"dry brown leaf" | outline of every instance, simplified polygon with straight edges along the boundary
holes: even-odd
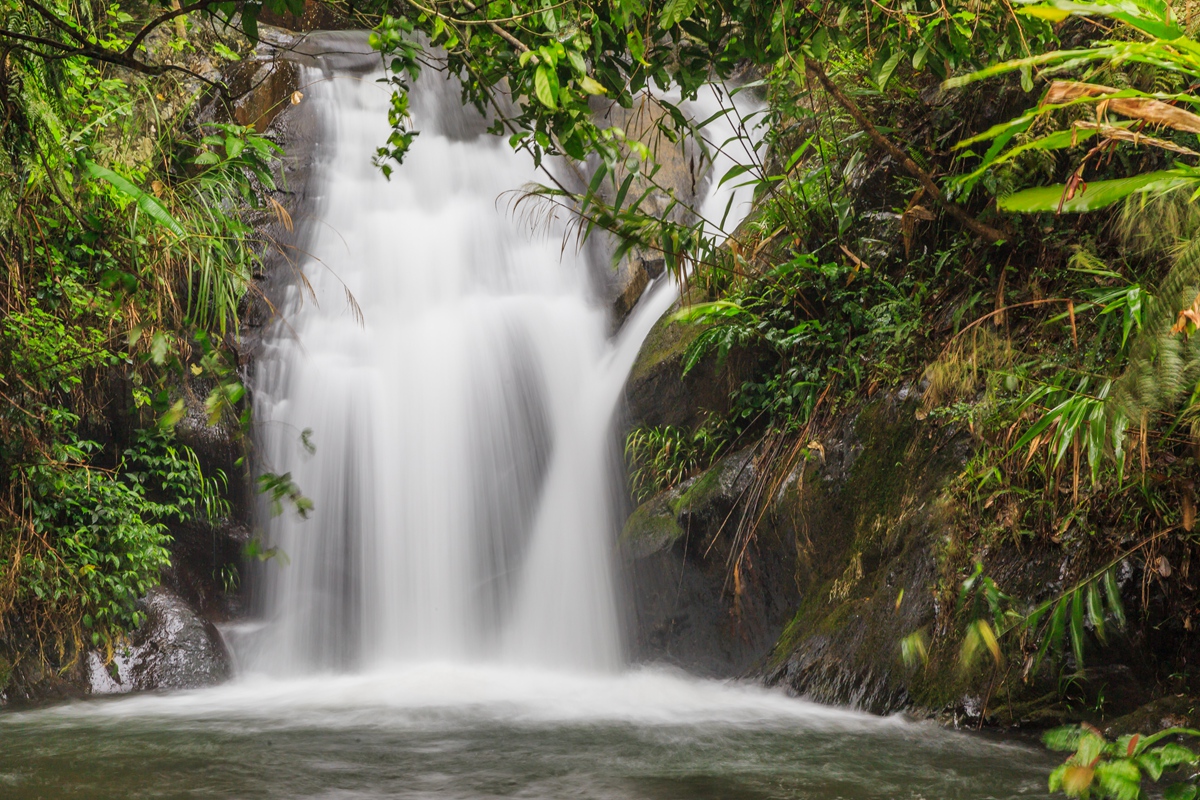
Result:
[[[920,203],[926,192],[925,188],[919,188],[910,200],[907,208],[901,216],[901,226],[906,258],[910,255],[912,240],[915,232],[917,221],[932,221],[936,219],[936,215]]]
[[[1024,466],[1028,467],[1034,456],[1041,444],[1044,434],[1039,434],[1034,437],[1030,444]]]
[[[1171,330],[1171,334],[1177,334],[1182,332],[1186,334],[1190,333],[1200,326],[1200,294],[1198,294],[1191,306],[1180,311],[1176,321]]]
[[[1121,91],[1112,87],[1073,81],[1054,81],[1042,102],[1043,105],[1055,105],[1086,97],[1097,97],[1102,99],[1097,111],[1101,116],[1109,110],[1124,116],[1142,120],[1155,125],[1161,125],[1188,132],[1200,133],[1200,116],[1164,102],[1148,98],[1120,97],[1106,97]]]
[[[283,225],[288,232],[293,232],[294,228],[293,220],[288,212],[281,203],[278,202],[275,198],[268,196],[268,202],[274,215],[279,223]]]
[[[1155,561],[1155,570],[1164,578],[1170,577],[1172,573],[1172,569],[1170,564],[1166,557],[1160,555]]]
[[[843,252],[851,261],[854,265],[854,267],[845,284],[849,285],[857,275],[859,270],[868,266],[845,245],[841,243],[840,248]]]
[[[303,93],[297,90],[292,93],[290,100],[292,105],[298,105],[302,100],[304,96]]]
[[[1107,138],[1131,142],[1136,145],[1148,145],[1185,155],[1200,157],[1200,152],[1195,151],[1168,141],[1144,135],[1128,129],[1115,126],[1086,121],[1077,121],[1073,124],[1073,128],[1096,130],[1101,135]]]
[[[1182,500],[1182,523],[1184,530],[1189,532],[1193,530],[1195,525],[1195,505],[1190,490],[1185,490]]]

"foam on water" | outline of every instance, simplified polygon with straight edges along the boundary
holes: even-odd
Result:
[[[624,383],[643,338],[674,297],[674,287],[661,281],[613,341],[594,275],[609,267],[564,244],[566,220],[549,221],[533,231],[511,209],[512,193],[540,177],[528,157],[485,132],[483,119],[462,104],[458,85],[428,71],[412,92],[413,125],[421,131],[405,163],[387,181],[370,162],[375,149],[387,136],[388,91],[374,79],[315,66],[305,73],[306,99],[326,132],[310,180],[321,189],[301,281],[291,289],[259,370],[255,393],[263,469],[289,474],[315,504],[308,520],[288,512],[267,522],[267,539],[287,556],[268,566],[264,580],[266,635],[247,664],[276,676],[377,668],[414,661],[478,659],[559,668],[612,671],[623,665],[612,566],[617,527],[612,500],[618,494],[612,424]],[[719,214],[736,193],[725,228],[732,228],[748,208],[747,191],[713,183],[703,207]],[[697,117],[711,117],[722,96],[710,88],[697,103]],[[712,139],[723,143],[733,127],[724,119],[715,122]],[[719,153],[718,171],[734,163]]]

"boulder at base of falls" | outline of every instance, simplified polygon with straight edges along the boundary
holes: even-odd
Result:
[[[737,520],[731,513],[758,476],[751,448],[727,455],[701,475],[644,503],[628,519],[621,537],[621,553],[628,585],[626,614],[632,635],[630,644],[634,661],[668,663],[698,674],[715,677],[741,676],[753,668],[776,640],[798,598],[791,576],[795,556],[794,545],[766,529],[748,540],[739,534]]]
[[[633,426],[674,426],[692,429],[699,427],[710,415],[719,418],[730,413],[730,393],[753,375],[756,356],[741,348],[734,348],[721,360],[712,350],[700,358],[687,375],[683,376],[684,363],[690,346],[708,325],[672,322],[672,316],[685,304],[705,302],[708,296],[694,288],[683,301],[678,301],[656,323],[644,341],[628,378],[625,391],[627,421]]]
[[[219,634],[213,625],[202,618],[180,598],[166,588],[156,587],[138,602],[147,619],[132,635],[127,644],[118,646],[111,662],[105,665],[103,656],[94,651],[89,654],[89,676],[92,694],[109,694],[136,691],[198,688],[221,683],[231,675],[230,660]]]

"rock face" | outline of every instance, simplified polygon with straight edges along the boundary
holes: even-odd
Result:
[[[702,359],[685,377],[681,377],[688,347],[704,329],[704,325],[671,323],[670,316],[680,308],[679,302],[657,322],[647,337],[633,366],[625,388],[627,416],[630,425],[661,426],[668,425],[693,429],[701,425],[709,414],[723,416],[730,412],[730,393],[753,373],[754,356],[736,348],[721,362],[712,354]],[[685,301],[698,303],[704,298],[694,291]]]
[[[779,495],[774,523],[797,540],[797,578],[803,597],[766,664],[765,679],[822,702],[844,704],[883,714],[911,705],[915,694],[925,695],[922,676],[908,672],[900,662],[900,639],[934,623],[937,576],[934,541],[948,521],[948,511],[940,501],[941,490],[971,454],[970,440],[955,429],[921,425],[914,419],[915,403],[896,397],[878,401],[847,422],[837,436],[828,436]]]
[[[936,671],[931,678],[905,670],[899,660],[900,639],[935,622],[936,540],[948,522],[941,492],[972,452],[969,438],[954,429],[916,421],[916,404],[901,394],[874,402],[789,460],[761,443],[725,457],[692,481],[649,500],[632,513],[620,538],[632,587],[633,654],[638,660],[664,660],[708,675],[731,676],[755,673],[769,683],[825,703],[844,704],[879,713],[942,699]],[[636,410],[640,418],[652,418],[654,408]]]
[[[145,622],[135,631],[127,645],[118,648],[112,662],[106,665],[100,655],[94,651],[89,656],[89,675],[92,694],[106,694],[150,690],[188,689],[215,685],[227,679],[231,672],[229,656],[214,626],[202,618],[178,596],[163,587],[152,589],[138,604],[147,616]]]
[[[659,495],[637,509],[626,524],[621,537],[621,551],[629,586],[627,613],[633,633],[630,652],[636,661],[664,661],[707,676],[740,676],[752,670],[774,643],[799,597],[790,572],[795,556],[791,542],[778,540],[769,528],[749,537],[739,530],[739,519],[732,513],[758,476],[751,449],[726,456],[704,474],[671,491]]]

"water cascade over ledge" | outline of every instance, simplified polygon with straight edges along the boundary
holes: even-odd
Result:
[[[611,559],[616,537],[613,505],[618,479],[611,427],[624,382],[642,339],[673,298],[671,286],[657,286],[612,342],[606,312],[594,296],[589,274],[609,267],[564,244],[561,224],[529,225],[510,209],[514,191],[540,178],[528,156],[488,133],[478,113],[462,104],[458,85],[428,70],[412,93],[413,124],[421,133],[404,165],[386,180],[370,159],[387,134],[388,90],[372,76],[315,67],[305,70],[306,97],[326,130],[310,178],[320,189],[310,243],[259,373],[256,406],[264,468],[289,475],[315,505],[307,520],[287,510],[268,523],[268,541],[284,554],[265,569],[266,638],[249,666],[276,674],[364,668],[411,660],[488,658],[547,666],[610,670],[622,664]],[[728,189],[707,204],[724,207]]]
[[[967,736],[924,724],[823,707],[758,686],[703,680],[653,666],[624,670],[612,565],[617,526],[611,500],[621,486],[612,421],[641,341],[674,300],[674,286],[662,281],[651,287],[616,336],[590,277],[609,265],[562,248],[561,230],[531,231],[509,212],[505,193],[537,178],[529,163],[461,106],[457,86],[427,74],[412,95],[418,143],[388,183],[369,159],[385,136],[388,94],[371,76],[317,65],[304,75],[305,102],[322,123],[310,184],[320,194],[296,224],[307,227],[303,263],[254,377],[261,468],[290,476],[315,504],[306,521],[289,508],[268,523],[268,543],[287,555],[269,560],[259,583],[265,621],[255,633],[237,625],[242,673],[227,684],[194,691],[136,694],[0,714],[0,795],[17,798],[358,798],[501,797],[654,800],[677,797],[734,800],[928,797],[1014,800],[1041,792],[1052,759],[1024,745]],[[729,198],[714,189],[703,203],[718,219]]]

